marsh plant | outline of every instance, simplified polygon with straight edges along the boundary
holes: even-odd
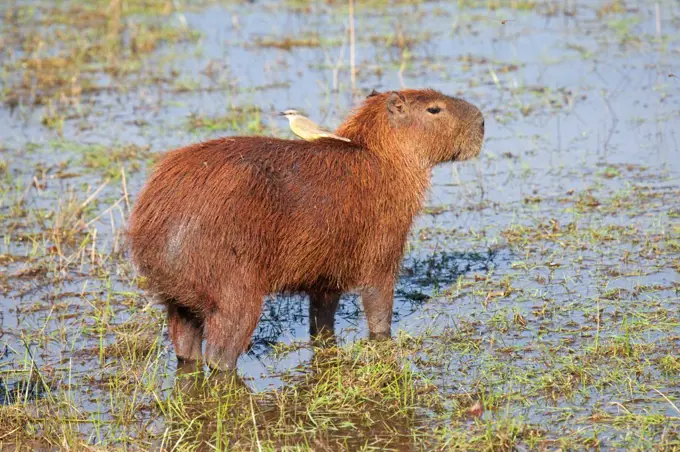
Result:
[[[674,450],[680,448],[680,163],[676,132],[679,125],[677,3],[598,0],[588,2],[492,1],[249,2],[162,0],[65,0],[54,2],[8,1],[0,6],[0,449],[15,450],[369,450],[572,450],[589,449]],[[254,134],[293,138],[276,112],[298,108],[332,131],[363,96],[402,87],[432,87],[480,106],[486,118],[486,139],[480,160],[436,169],[426,205],[410,235],[396,290],[392,342],[368,342],[365,317],[355,293],[342,298],[334,343],[311,344],[308,334],[307,299],[294,295],[268,298],[248,353],[239,360],[238,379],[197,366],[176,366],[162,308],[149,306],[145,282],[131,265],[125,242],[125,224],[150,168],[167,150],[220,136]]]

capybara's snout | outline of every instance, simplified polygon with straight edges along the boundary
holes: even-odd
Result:
[[[485,119],[483,113],[475,106],[466,102],[468,110],[465,115],[468,118],[470,118],[458,136],[459,142],[457,147],[458,153],[454,159],[459,161],[472,159],[477,157],[481,152],[485,134]]]

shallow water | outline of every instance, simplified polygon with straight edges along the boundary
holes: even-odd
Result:
[[[87,81],[99,88],[63,106],[52,92],[56,111],[64,117],[61,132],[44,124],[52,106],[32,106],[36,95],[16,87],[24,73],[22,38],[48,34],[48,27],[10,17],[32,1],[0,6],[0,38],[4,39],[2,91],[19,99],[17,108],[0,107],[0,159],[6,166],[2,175],[1,337],[0,383],[10,394],[23,387],[30,361],[56,379],[52,391],[64,390],[65,381],[80,380],[72,396],[83,410],[104,419],[109,392],[103,381],[117,359],[103,352],[137,316],[148,316],[142,291],[133,283],[134,274],[122,249],[121,232],[131,203],[143,184],[152,159],[165,150],[218,136],[253,133],[289,137],[289,131],[275,113],[288,108],[298,108],[329,127],[336,126],[360,97],[374,89],[431,87],[473,102],[485,112],[487,137],[481,157],[477,161],[442,165],[435,170],[427,207],[414,226],[395,300],[394,332],[439,335],[468,322],[488,355],[451,353],[449,371],[431,374],[434,384],[445,393],[466,393],[490,369],[497,344],[510,348],[507,367],[545,374],[545,351],[566,345],[586,349],[592,341],[593,312],[603,310],[596,325],[598,341],[618,337],[640,315],[653,325],[640,332],[641,343],[669,342],[660,353],[676,354],[680,329],[678,218],[680,187],[679,127],[680,9],[676,1],[634,2],[608,13],[605,2],[566,2],[560,6],[538,3],[525,10],[505,1],[500,9],[487,9],[487,2],[460,1],[365,6],[356,12],[357,97],[351,94],[346,10],[338,5],[267,2],[210,4],[161,17],[165,25],[201,33],[187,41],[163,42],[138,61],[141,68],[127,77],[91,67]],[[268,300],[249,353],[240,360],[239,371],[258,392],[283,386],[285,371],[305,368],[313,353],[307,346],[307,300],[292,296]],[[552,407],[548,399],[507,408],[530,423],[551,425],[578,430],[580,416],[598,406],[623,400],[617,384],[586,386],[580,399]],[[346,344],[366,335],[365,320],[356,295],[345,295],[336,323],[339,338]],[[637,388],[628,393],[640,410],[678,417],[672,405]],[[172,349],[156,312],[165,384],[171,386],[174,361]],[[680,396],[679,379],[659,377],[657,388],[670,398]],[[205,128],[206,119],[222,117],[240,108],[250,112],[247,117]],[[281,49],[262,44],[286,39],[311,39],[313,44]],[[623,434],[614,428],[596,433],[604,445],[618,444]],[[61,221],[66,228],[83,228],[70,239],[57,240],[52,233]],[[302,342],[302,346],[282,356],[273,354],[271,344]],[[70,214],[70,207],[86,201],[107,178],[112,178],[84,208],[82,215]],[[109,442],[108,434],[81,429],[92,442]],[[519,315],[529,322],[520,331],[503,327]],[[488,385],[512,393],[502,373]],[[564,421],[557,412],[565,404],[578,413]],[[133,15],[129,23],[153,21],[149,16]],[[50,42],[35,52],[34,57],[49,55]],[[127,153],[114,153],[130,145],[141,147]],[[550,316],[535,314],[549,304]],[[126,171],[125,186],[119,177],[121,165]],[[16,397],[0,398],[10,404]]]

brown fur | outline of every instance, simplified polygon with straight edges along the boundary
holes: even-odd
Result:
[[[167,303],[170,335],[179,359],[200,359],[202,338],[206,339],[205,355],[211,367],[234,368],[239,355],[245,350],[259,318],[264,295],[279,292],[305,292],[310,294],[310,331],[315,334],[324,329],[332,332],[335,307],[342,291],[360,290],[372,337],[385,337],[390,335],[393,289],[408,232],[428,190],[431,168],[440,162],[469,159],[479,154],[484,134],[482,114],[469,103],[429,90],[408,90],[371,95],[335,132],[350,139],[351,143],[325,138],[310,142],[262,137],[236,137],[216,139],[169,152],[156,167],[138,199],[130,219],[128,232],[133,258],[141,274],[147,276],[152,291]],[[426,111],[432,106],[442,109],[438,115]]]

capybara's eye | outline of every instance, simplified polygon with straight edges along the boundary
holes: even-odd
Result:
[[[428,110],[427,111],[432,114],[437,114],[442,110],[438,107],[431,107],[426,109]]]

